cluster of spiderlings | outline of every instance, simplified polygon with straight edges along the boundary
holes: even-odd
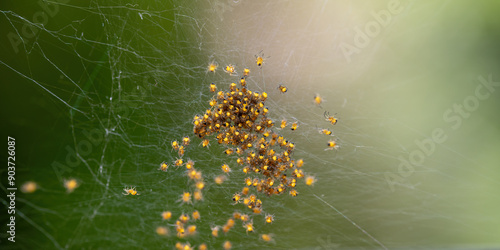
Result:
[[[295,161],[291,157],[296,145],[272,130],[275,124],[273,120],[267,117],[269,110],[265,105],[267,93],[253,92],[246,87],[246,76],[240,79],[240,89],[236,83],[231,83],[227,91],[219,91],[209,103],[211,107],[202,115],[195,115],[194,120],[194,133],[203,140],[213,134],[218,143],[227,146],[225,153],[229,155],[235,154],[239,156],[236,161],[241,166],[241,170],[246,174],[253,173],[257,174],[255,178],[248,177],[243,180],[243,184],[267,195],[281,194],[287,191],[293,196],[297,195],[295,188],[297,180],[304,177],[304,173],[301,168],[303,164],[302,160]],[[246,198],[241,198],[241,194],[237,193],[232,199],[236,202],[242,202],[256,213],[260,214],[262,203],[251,195]],[[226,173],[230,171],[228,165],[223,165],[222,170]],[[209,90],[214,91],[214,83]]]

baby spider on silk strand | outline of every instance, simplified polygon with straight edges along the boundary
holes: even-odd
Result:
[[[329,122],[333,125],[335,125],[337,122],[338,121],[336,117],[335,119],[335,117],[330,115],[329,112],[325,111],[324,114],[325,120]]]
[[[265,60],[264,55],[262,52],[264,51],[260,51],[256,56],[255,54],[256,62],[257,66],[261,67],[263,64]]]
[[[325,150],[325,151],[328,150],[338,149],[339,146],[338,146],[334,140],[331,140],[327,142],[328,149],[327,147]]]
[[[227,65],[224,69],[224,71],[232,76],[237,74],[236,69],[235,71],[235,66],[231,64]]]
[[[323,100],[319,94],[316,94],[314,97],[314,103],[318,106],[320,106],[323,101]]]
[[[288,89],[285,85],[280,84],[278,87],[279,91],[282,93],[286,93]]]
[[[218,65],[215,61],[213,61],[208,65],[207,72],[211,72],[215,73],[216,69],[217,69]]]
[[[327,129],[318,129],[318,132],[321,134],[332,136],[333,136],[333,134],[331,130]]]
[[[180,199],[177,201],[182,203],[183,204],[189,203],[187,204],[192,204],[191,195],[192,197],[191,193],[187,192],[183,192],[183,194],[182,194]]]
[[[211,83],[209,87],[210,92],[214,92],[218,89],[217,88],[215,84],[216,83]]]
[[[140,195],[136,190],[136,189],[137,188],[133,187],[128,188],[126,187],[122,190],[126,193],[121,193],[124,195]]]

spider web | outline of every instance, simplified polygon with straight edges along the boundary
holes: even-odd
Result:
[[[353,44],[354,27],[363,27],[373,19],[372,11],[388,10],[388,1],[352,2],[330,1],[193,1],[92,1],[86,4],[70,0],[59,0],[25,4],[2,3],[2,73],[9,82],[4,90],[26,97],[25,101],[6,96],[2,107],[15,103],[18,111],[3,109],[2,114],[10,117],[4,130],[19,138],[18,183],[34,179],[40,188],[33,194],[17,194],[16,244],[1,239],[6,248],[173,248],[177,241],[219,249],[227,239],[235,249],[377,249],[498,247],[499,222],[498,173],[491,170],[498,162],[498,120],[483,120],[495,114],[499,98],[486,99],[473,115],[483,123],[469,119],[456,131],[441,119],[443,111],[474,91],[479,76],[499,78],[493,66],[475,67],[465,71],[443,67],[427,70],[423,63],[449,54],[424,55],[411,67],[400,62],[412,58],[419,43],[436,46],[431,50],[437,53],[447,45],[431,39],[445,28],[429,28],[445,14],[453,21],[455,13],[448,3],[417,3],[401,0],[402,11],[362,48],[347,58],[340,44]],[[255,228],[255,233],[247,233],[239,221],[228,233],[215,238],[211,236],[211,226],[222,226],[235,211],[251,214],[242,204],[234,205],[230,198],[243,187],[245,177],[233,156],[224,155],[224,148],[212,140],[209,149],[200,147],[201,140],[193,135],[193,117],[205,111],[212,96],[207,86],[213,82],[222,90],[227,90],[230,83],[238,81],[244,67],[251,69],[248,84],[250,90],[268,93],[269,118],[277,122],[283,119],[300,124],[297,131],[274,129],[296,145],[293,159],[305,159],[304,171],[318,179],[312,188],[299,179],[297,197],[257,195],[263,201],[264,213],[274,214],[275,222],[266,225],[263,215],[251,215]],[[193,160],[207,182],[203,201],[186,204],[179,203],[181,193],[194,190],[183,169],[171,165],[178,157],[170,143],[189,135],[192,140],[183,158]],[[449,140],[441,144],[412,172],[402,177],[399,164],[418,148],[414,141],[430,138],[433,129],[443,127]],[[180,215],[195,210],[201,213],[196,235],[178,240],[173,224]],[[426,89],[441,81],[447,83],[433,88],[436,108],[409,96],[427,94]],[[222,185],[215,184],[213,178],[221,174],[220,165],[228,163],[233,171]],[[481,24],[479,9],[463,21],[467,30]],[[75,177],[81,186],[68,195],[62,187],[63,181]],[[463,135],[484,146],[481,153],[461,144]],[[477,44],[483,34],[462,38],[456,31],[449,39],[465,39],[464,44]],[[221,69],[228,64],[235,64],[239,76],[230,76]],[[488,139],[471,137],[471,130],[487,130]],[[265,59],[263,67],[255,66],[255,55],[262,51]],[[324,112],[340,118],[334,126],[325,121]],[[170,236],[162,236],[155,233],[158,226],[169,227]],[[140,195],[123,195],[123,188],[134,186]],[[325,150],[330,139],[336,139],[339,150]],[[215,73],[207,72],[207,66],[213,60],[220,66]],[[460,91],[450,94],[448,89],[460,78]],[[161,213],[168,210],[174,214],[170,221],[162,220]],[[259,240],[259,234],[272,234],[273,242]],[[167,172],[157,170],[162,161],[171,164]],[[333,138],[317,132],[322,128],[333,130]],[[313,97],[318,94],[324,99],[320,106],[313,104]],[[289,91],[282,95],[277,88],[280,83],[286,85]],[[31,121],[25,114],[44,114]],[[462,3],[457,8],[463,11],[469,7]],[[485,55],[469,51],[462,55]]]

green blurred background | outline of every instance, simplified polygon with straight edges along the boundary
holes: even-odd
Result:
[[[500,22],[498,1],[191,1],[4,1],[0,4],[1,34],[0,72],[3,77],[1,94],[2,136],[16,137],[16,185],[35,180],[40,189],[30,195],[17,192],[16,244],[6,240],[7,211],[2,207],[1,249],[104,248],[174,248],[176,236],[162,237],[155,233],[156,226],[167,225],[160,218],[161,211],[170,210],[176,217],[197,208],[202,214],[197,236],[183,240],[195,245],[205,242],[212,248],[220,249],[224,240],[231,240],[234,249],[445,249],[500,249],[500,153],[500,86],[480,89],[484,100],[477,99],[480,78],[500,82]],[[223,225],[233,211],[246,211],[230,203],[231,194],[241,189],[243,175],[236,170],[222,186],[212,184],[221,164],[235,162],[224,155],[222,147],[213,142],[209,150],[203,150],[195,137],[185,157],[196,161],[195,167],[202,169],[208,183],[204,201],[191,206],[178,204],[179,194],[191,187],[181,170],[164,173],[156,170],[162,161],[172,162],[178,156],[170,149],[170,142],[192,133],[192,117],[208,108],[208,84],[214,81],[222,89],[237,78],[223,73],[221,67],[230,63],[251,69],[249,88],[269,93],[268,105],[271,119],[299,121],[298,131],[280,131],[298,146],[293,158],[306,160],[305,170],[319,179],[313,187],[298,186],[299,196],[262,197],[265,211],[276,216],[273,225],[265,225],[260,217],[254,217],[256,234],[247,234],[239,224],[226,235],[216,239],[209,236],[211,225]],[[318,134],[318,128],[331,128],[340,146],[338,151],[324,151],[328,137]],[[424,154],[416,141],[429,141],[437,129],[447,138]],[[74,177],[82,184],[72,194],[66,193],[62,181]],[[325,110],[339,117],[339,123],[333,127],[322,118]],[[137,186],[140,196],[121,195],[124,186]],[[254,65],[255,57],[261,50],[267,58],[261,70]],[[207,74],[206,67],[213,60],[221,66],[216,74]],[[275,242],[269,243],[257,240],[261,233],[273,233]],[[6,192],[7,170],[3,166],[1,177],[2,189]],[[314,105],[312,99],[318,93],[325,99],[319,108]],[[409,168],[400,168],[402,159],[418,162]],[[290,90],[283,95],[276,89],[280,82]],[[457,105],[465,106],[464,116],[455,112]],[[367,36],[364,41],[358,40],[357,28]],[[2,194],[2,204],[7,205],[6,196]]]

